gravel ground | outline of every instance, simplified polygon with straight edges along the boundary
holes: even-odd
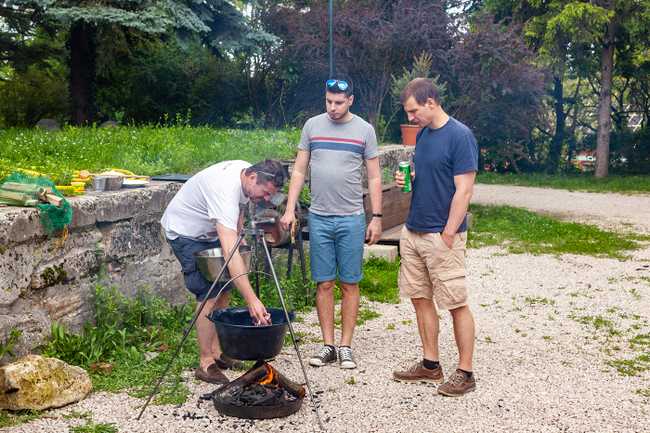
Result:
[[[497,247],[469,251],[468,260],[471,301],[477,324],[475,359],[477,390],[460,399],[438,397],[433,385],[393,383],[391,373],[394,368],[409,365],[421,356],[413,309],[407,301],[397,305],[368,304],[382,315],[357,328],[354,347],[361,368],[352,371],[330,366],[319,369],[308,368],[309,377],[320,400],[320,413],[328,432],[650,432],[650,398],[635,392],[640,389],[650,390],[650,371],[624,377],[607,363],[640,355],[644,350],[630,347],[629,338],[650,332],[650,247],[638,251],[627,261],[568,255],[559,256],[507,255]],[[64,413],[91,411],[95,422],[115,423],[121,432],[313,432],[317,423],[307,398],[299,412],[284,419],[252,421],[221,417],[209,403],[198,398],[215,387],[187,379],[193,395],[183,406],[150,406],[140,422],[134,420],[143,401],[123,394],[96,393],[80,403],[48,413],[47,417],[5,431],[14,433],[67,432],[70,426],[84,423],[80,420],[63,419]],[[549,211],[569,215],[555,203],[572,203],[572,218],[582,220],[591,215],[607,225],[630,228],[629,223],[650,234],[650,226],[640,215],[648,197],[578,193],[590,198],[566,200],[566,191],[535,189],[534,194],[523,194],[520,187],[510,187],[507,204],[523,206],[528,202],[555,204]],[[449,374],[455,366],[456,352],[449,314],[442,313],[440,342],[441,363]],[[303,335],[302,353],[304,358],[318,347],[319,330],[314,312],[295,326]],[[616,196],[615,212],[620,212],[625,201],[637,199],[644,203],[629,207],[630,217],[607,220],[600,212],[602,196]],[[303,378],[294,350],[286,349],[272,365],[294,381]],[[484,203],[485,191],[481,184],[477,196]],[[227,373],[232,379],[240,373]]]

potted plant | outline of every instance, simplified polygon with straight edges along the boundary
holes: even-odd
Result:
[[[445,91],[447,85],[438,83],[439,76],[431,77],[431,70],[433,61],[432,56],[428,53],[424,52],[414,58],[413,65],[410,70],[405,68],[400,76],[392,76],[391,88],[390,91],[393,104],[394,110],[386,124],[382,136],[383,141],[387,130],[393,119],[396,115],[402,111],[402,105],[400,99],[401,93],[409,82],[416,78],[432,78],[442,96]],[[402,124],[400,126],[403,145],[416,145],[416,136],[421,129],[420,125]]]

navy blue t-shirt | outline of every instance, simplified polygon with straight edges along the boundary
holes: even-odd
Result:
[[[412,231],[433,233],[442,232],[448,220],[451,202],[456,190],[454,182],[454,176],[478,170],[478,150],[476,140],[469,128],[451,116],[445,125],[437,129],[425,128],[419,133],[415,152],[413,157],[415,174],[412,197],[409,214],[406,223],[407,228]],[[458,232],[467,231],[466,218],[459,228]]]

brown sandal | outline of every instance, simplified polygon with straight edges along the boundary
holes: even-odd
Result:
[[[206,382],[214,384],[225,384],[229,382],[229,380],[223,373],[219,368],[215,362],[207,368],[207,371],[200,368],[200,367],[195,370],[195,378],[200,380]]]

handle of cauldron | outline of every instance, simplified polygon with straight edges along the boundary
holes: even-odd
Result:
[[[161,383],[181,351],[184,344],[198,318],[211,294],[215,288],[217,283],[227,269],[227,267],[235,253],[238,249],[245,235],[245,231],[242,231],[235,245],[228,256],[222,268],[212,284],[209,290],[190,323],[185,332],[173,355],[170,359],[166,367],[161,375],[136,419],[139,421],[142,415],[153,397],[158,391]],[[223,285],[219,291],[216,298],[220,296],[222,292],[227,285]]]
[[[319,412],[318,405],[314,397],[308,377],[303,362],[297,343],[293,328],[286,305],[283,292],[273,265],[267,243],[265,238],[262,236],[262,242],[267,260],[269,261],[269,265],[279,296],[286,321],[288,325],[292,342],[298,357],[305,381],[306,386],[311,400],[318,423],[321,432],[326,431],[323,425]]]

